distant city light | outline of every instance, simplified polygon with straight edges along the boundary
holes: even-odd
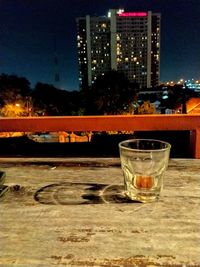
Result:
[[[190,80],[186,80],[185,83],[185,87],[189,88],[187,89],[193,89],[191,90],[198,91],[199,93],[200,89],[200,84],[198,80],[194,81],[196,80],[192,79]]]
[[[124,9],[119,9],[117,13],[118,14],[120,14],[124,12]]]
[[[148,13],[146,12],[122,12],[124,13],[119,13],[119,16],[122,17],[142,17],[147,16]]]
[[[163,94],[162,99],[168,99],[168,95],[164,95]]]
[[[177,81],[168,81],[164,82],[165,85],[172,86],[177,85],[175,84],[182,85],[184,89],[186,86],[187,88],[192,89],[196,90],[194,91],[199,91],[200,89],[200,82],[197,78],[197,80],[193,79],[190,79],[186,80],[182,78]]]

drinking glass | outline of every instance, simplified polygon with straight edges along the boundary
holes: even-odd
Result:
[[[141,202],[151,202],[159,199],[160,195],[163,185],[163,180],[164,174],[168,165],[169,158],[171,146],[169,143],[163,141],[150,139],[132,139],[130,140],[126,140],[119,143],[120,157],[121,161],[121,165],[124,177],[125,193],[130,199]]]

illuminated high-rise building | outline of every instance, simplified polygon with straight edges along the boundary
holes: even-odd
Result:
[[[101,75],[110,70],[116,70],[125,73],[128,79],[132,82],[138,83],[141,88],[148,87],[155,87],[159,85],[160,73],[160,21],[161,17],[159,13],[145,12],[125,12],[121,10],[110,9],[107,16],[94,17],[88,15],[84,17],[77,18],[77,38],[79,69],[79,75],[80,87],[91,86],[98,76]]]

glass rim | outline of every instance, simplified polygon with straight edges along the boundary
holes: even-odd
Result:
[[[156,139],[149,139],[141,138],[137,138],[135,139],[128,139],[120,142],[118,145],[120,149],[124,149],[129,151],[146,152],[157,152],[169,150],[171,148],[171,144],[165,141],[160,140]],[[138,141],[150,141],[164,144],[167,146],[164,148],[149,149],[145,149],[133,148],[123,146],[124,143],[134,143]]]

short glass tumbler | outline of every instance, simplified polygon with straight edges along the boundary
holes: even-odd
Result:
[[[163,141],[150,139],[133,139],[129,140],[126,140],[119,143],[121,165],[124,177],[125,193],[130,199],[141,202],[151,202],[159,199],[160,195],[163,185],[163,177],[166,169],[168,165],[169,157],[171,146],[169,143]]]

